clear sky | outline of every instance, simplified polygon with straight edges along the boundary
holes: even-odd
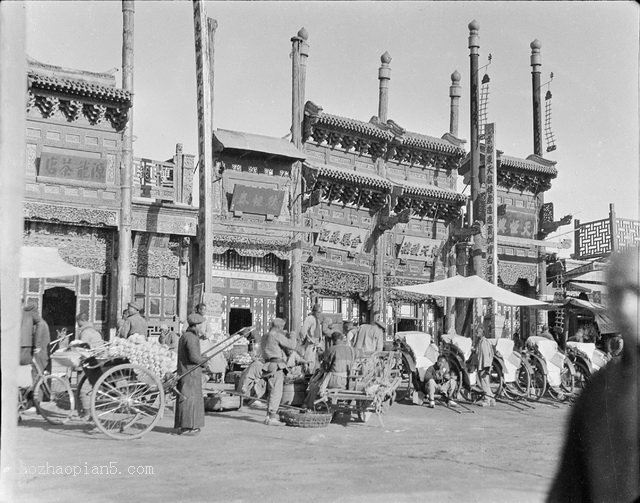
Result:
[[[547,82],[552,71],[552,126],[558,149],[544,156],[557,162],[558,175],[544,199],[555,203],[556,219],[569,213],[584,222],[608,217],[608,203],[614,203],[619,217],[638,219],[639,181],[638,77],[639,9],[635,2],[244,2],[206,2],[207,15],[218,20],[215,47],[214,127],[283,137],[289,132],[291,111],[290,40],[303,25],[309,32],[310,56],[308,62],[306,98],[323,107],[326,112],[366,121],[377,114],[377,70],[385,50],[393,57],[388,116],[408,130],[439,137],[449,130],[449,77],[456,68],[463,75],[459,137],[469,139],[469,74],[468,23],[475,18],[480,26],[480,66],[492,55],[488,121],[496,123],[497,147],[509,155],[524,158],[533,152],[530,42],[537,38],[542,44],[542,83]],[[197,154],[197,139],[193,11],[190,1],[145,1],[135,3],[134,156],[163,160],[172,157],[176,143],[183,143],[185,152]],[[120,1],[27,2],[27,51],[31,57],[50,64],[101,72],[121,65],[122,17]]]

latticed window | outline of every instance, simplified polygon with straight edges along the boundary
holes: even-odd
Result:
[[[285,272],[285,266],[282,260],[272,254],[269,254],[263,257],[252,257],[242,256],[233,250],[228,250],[223,254],[214,254],[213,259],[213,269],[224,270],[232,270],[256,273],[268,273],[282,276]]]

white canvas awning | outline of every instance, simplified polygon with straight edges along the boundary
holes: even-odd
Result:
[[[72,265],[64,261],[60,255],[57,248],[47,247],[36,247],[24,246],[21,249],[20,262],[20,278],[47,278],[77,276],[92,273],[92,270],[80,268]]]
[[[500,303],[515,306],[547,307],[547,303],[513,293],[484,280],[476,275],[466,277],[458,275],[447,279],[430,283],[425,283],[416,285],[393,287],[394,289],[426,295],[447,297],[464,298],[491,298]]]

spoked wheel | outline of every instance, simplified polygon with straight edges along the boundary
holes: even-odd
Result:
[[[490,370],[490,386],[493,396],[497,397],[502,395],[505,388],[504,373],[501,364],[494,359],[493,365]]]
[[[549,394],[556,400],[563,401],[571,397],[576,390],[575,385],[575,367],[568,358],[566,358],[563,365],[560,376],[560,387],[549,387]]]
[[[533,371],[532,376],[531,385],[529,389],[528,398],[531,401],[538,401],[545,394],[547,386],[547,380],[544,363],[541,360],[537,355],[530,355],[530,365]]]
[[[94,386],[91,398],[91,415],[97,427],[108,436],[118,440],[139,438],[153,428],[162,415],[164,408],[165,398],[162,384],[157,375],[145,368],[131,364],[121,364],[107,370],[102,374]]]
[[[505,396],[513,400],[520,400],[528,396],[531,388],[533,376],[533,370],[529,363],[523,359],[520,366],[516,372],[516,377],[515,382],[506,384],[504,390]]]
[[[580,361],[576,361],[574,364],[575,372],[574,381],[574,385],[577,391],[582,390],[586,385],[590,378],[591,373],[584,363]]]
[[[75,404],[74,395],[69,382],[67,379],[52,375],[43,375],[36,384],[33,395],[33,401],[38,412],[51,424],[63,424],[67,422],[75,412]]]

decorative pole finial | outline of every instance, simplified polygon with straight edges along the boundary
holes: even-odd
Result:
[[[379,86],[379,100],[378,117],[381,123],[387,123],[388,103],[389,83],[391,76],[391,71],[389,64],[392,59],[389,53],[386,51],[380,58],[381,62],[381,65],[378,72]]]

